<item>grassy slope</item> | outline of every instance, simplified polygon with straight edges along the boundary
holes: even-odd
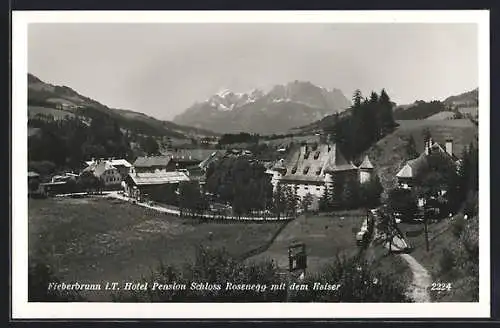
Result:
[[[426,250],[424,228],[422,224],[401,224],[400,228],[407,236],[414,249],[411,255],[423,266],[427,269],[432,277],[432,282],[448,282],[452,283],[452,290],[439,292],[435,291],[430,291],[432,300],[445,302],[454,301],[472,301],[470,285],[470,278],[469,273],[454,269],[454,271],[446,274],[441,273],[441,268],[440,261],[445,249],[451,250],[459,247],[457,238],[453,234],[453,222],[449,220],[445,219],[440,222],[429,225],[428,231],[429,237],[429,251]]]
[[[437,113],[426,118],[426,120],[440,120],[453,119],[453,118],[455,115],[455,113],[451,111],[444,111]]]
[[[65,280],[92,281],[117,281],[140,278],[141,274],[148,274],[151,267],[156,267],[161,259],[165,264],[180,265],[193,258],[196,245],[202,244],[217,247],[224,247],[233,255],[240,256],[267,243],[284,223],[200,223],[194,220],[183,219],[161,214],[123,202],[101,199],[49,199],[45,200],[29,200],[29,254],[35,258],[43,259],[55,266],[56,274]],[[213,234],[212,241],[208,240],[209,231]]]
[[[74,113],[66,111],[53,108],[38,106],[28,106],[28,115],[29,117],[33,117],[38,114],[48,115],[52,115],[55,119],[62,119],[66,117],[74,117],[75,115]]]
[[[364,219],[364,211],[348,211],[341,213],[336,213],[332,216],[301,216],[288,224],[282,232],[281,232],[267,251],[248,259],[254,261],[259,261],[265,259],[272,259],[282,268],[288,268],[288,248],[291,243],[298,242],[305,242],[308,256],[308,272],[317,272],[325,265],[334,260],[337,254],[355,255],[358,251],[355,239],[355,233],[359,230]],[[345,220],[339,220],[342,215]]]

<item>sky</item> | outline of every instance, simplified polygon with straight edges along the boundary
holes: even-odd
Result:
[[[142,23],[39,23],[28,25],[28,71],[48,83],[67,86],[110,107],[135,110],[162,119],[170,120],[196,102],[201,102],[224,88],[242,93],[257,88],[267,90],[274,85],[298,80],[310,82],[329,89],[338,88],[350,99],[354,89],[360,89],[365,94],[385,88],[392,100],[399,104],[408,104],[418,100],[438,100],[476,88],[478,84],[478,32],[476,24],[386,23],[371,24],[269,23],[183,23],[146,24]]]

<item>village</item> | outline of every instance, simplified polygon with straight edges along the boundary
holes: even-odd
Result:
[[[413,209],[410,195],[422,179],[422,173],[436,162],[444,167],[432,168],[439,171],[451,166],[458,172],[462,161],[453,151],[453,141],[451,137],[440,137],[440,143],[428,136],[424,143],[423,151],[415,157],[402,164],[395,177],[397,185],[392,191],[392,199],[381,200],[382,188],[377,168],[367,154],[357,164],[347,160],[335,143],[322,142],[319,137],[293,146],[278,144],[274,149],[276,161],[261,160],[249,150],[233,148],[175,149],[165,151],[162,155],[138,157],[131,163],[124,159],[108,158],[93,158],[85,162],[85,168],[79,173],[69,172],[45,178],[43,183],[37,172],[28,172],[29,196],[33,198],[71,198],[94,197],[119,200],[160,213],[189,219],[206,220],[217,222],[231,221],[246,222],[289,222],[306,216],[308,221],[334,208],[338,210],[351,208],[357,211],[360,219],[347,238],[355,251],[369,260],[374,261],[374,249],[382,247],[393,253],[410,253],[414,246],[414,239],[408,237],[399,224],[412,226],[419,223],[425,226],[425,237],[428,248],[428,225],[455,217],[457,209],[448,206],[447,189],[444,183],[426,191],[417,198]],[[206,187],[207,179],[224,159],[237,159],[264,169],[265,175],[272,188],[272,198],[270,205],[246,212],[236,211],[231,202],[222,201]],[[369,193],[364,196],[375,200],[347,207],[343,189],[354,182]],[[466,213],[461,208],[460,213],[465,219],[474,213]],[[205,203],[200,208],[199,199],[204,199]],[[293,242],[301,241],[300,237],[294,236]],[[194,186],[190,191],[182,186]],[[337,217],[339,223],[345,217]],[[358,206],[367,210],[360,212]]]
[[[179,197],[181,183],[195,183],[204,196],[210,196],[209,192],[204,188],[210,166],[227,157],[236,157],[264,167],[272,185],[273,193],[288,188],[292,189],[298,201],[295,205],[300,214],[300,203],[307,202],[307,211],[319,211],[322,197],[330,190],[336,189],[335,185],[352,178],[361,185],[369,183],[375,176],[378,180],[377,171],[367,154],[357,166],[351,161],[347,161],[336,144],[322,143],[317,142],[309,143],[304,142],[290,150],[281,146],[275,150],[278,159],[274,161],[256,159],[250,150],[242,149],[225,149],[207,148],[166,150],[163,155],[139,156],[131,163],[125,159],[107,158],[92,158],[84,163],[85,168],[80,172],[67,172],[48,177],[42,177],[36,172],[28,171],[28,195],[34,198],[63,195],[76,197],[88,194],[105,193],[112,193],[140,203],[161,203],[172,204],[174,199]],[[424,151],[415,158],[405,163],[396,175],[398,187],[402,192],[409,191],[417,182],[418,172],[426,169],[428,157],[432,154],[438,154],[459,170],[461,160],[453,152],[453,140],[447,137],[442,144],[435,142],[431,137],[425,142]],[[430,204],[439,197],[445,196],[446,190],[436,190],[434,194],[417,199],[419,209],[423,210],[426,204]],[[394,213],[397,223],[401,222],[401,213]],[[209,208],[213,210],[219,205],[214,200]],[[439,211],[439,208],[427,207],[429,211]],[[439,214],[448,217],[452,212]],[[232,204],[223,204],[230,208]]]

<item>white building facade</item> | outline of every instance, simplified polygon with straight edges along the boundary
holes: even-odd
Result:
[[[286,159],[282,159],[266,172],[271,175],[271,182],[273,186],[273,190],[276,191],[278,185],[292,187],[295,191],[298,197],[302,199],[309,194],[312,196],[312,203],[311,208],[316,210],[319,206],[319,201],[325,192],[325,188],[332,188],[337,177],[342,176],[357,176],[360,182],[364,183],[370,180],[373,174],[374,168],[367,155],[359,167],[355,166],[352,162],[347,161],[335,144],[321,144],[317,146],[302,145],[297,151],[292,153]]]

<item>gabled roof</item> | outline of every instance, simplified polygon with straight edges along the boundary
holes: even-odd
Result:
[[[171,156],[167,155],[162,155],[158,156],[144,156],[138,157],[135,161],[133,165],[135,167],[155,167],[157,166],[162,167],[166,167],[170,161],[171,160]]]
[[[374,167],[369,158],[367,154],[364,158],[363,162],[360,164],[359,168],[364,169],[373,169]]]
[[[131,178],[136,185],[157,185],[164,184],[177,183],[190,180],[186,174],[182,172],[172,171],[172,172],[138,173],[130,173],[127,177]]]
[[[408,163],[403,166],[403,167],[396,175],[396,177],[401,178],[412,178],[414,175],[411,167]]]
[[[407,161],[407,162],[403,167],[396,175],[396,177],[401,178],[410,178],[415,177],[420,170],[425,169],[425,168],[427,164],[427,156],[424,152],[417,157],[417,158]]]
[[[124,159],[113,159],[115,160],[111,160],[111,164],[116,167],[119,166],[130,167],[133,165],[126,160]]]
[[[123,159],[112,159],[110,160],[102,159],[102,161],[106,161],[110,162],[110,164],[116,167],[116,166],[120,166],[131,167],[132,165],[127,160]],[[88,161],[84,162],[89,166],[92,165],[95,161],[95,160],[93,161]]]
[[[88,167],[83,170],[85,172],[93,172],[94,176],[100,177],[105,171],[110,170],[117,169],[108,161],[98,161],[100,162],[95,162],[91,163]]]

